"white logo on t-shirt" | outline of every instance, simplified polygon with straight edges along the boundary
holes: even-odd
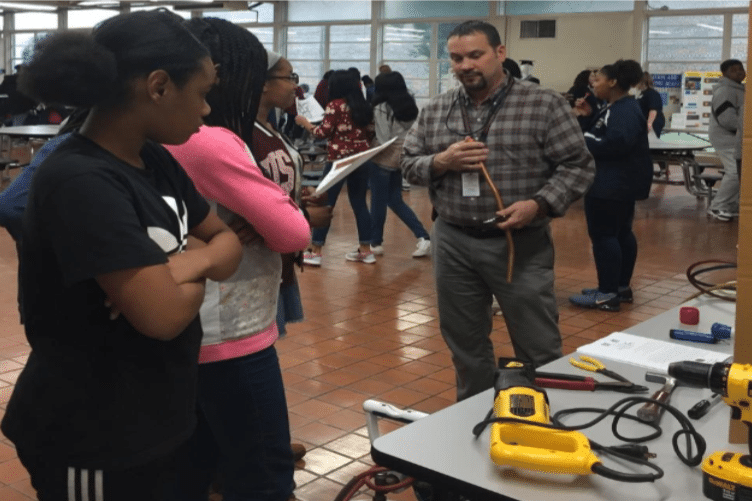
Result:
[[[181,215],[178,209],[177,201],[174,197],[166,196],[162,196],[163,200],[175,213],[178,223],[180,233],[178,242],[178,237],[165,228],[153,226],[147,227],[147,232],[149,236],[166,254],[170,254],[182,252],[186,246],[188,230],[187,215],[187,209],[183,201],[183,214]]]

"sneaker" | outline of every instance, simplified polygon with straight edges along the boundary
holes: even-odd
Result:
[[[373,252],[369,252],[363,253],[356,249],[356,251],[349,253],[345,256],[348,261],[358,262],[362,262],[368,264],[372,264],[376,262],[376,259]]]
[[[402,181],[402,191],[410,191],[411,187],[411,185],[407,180],[403,178]]]
[[[315,253],[310,251],[306,251],[303,255],[303,260],[304,264],[311,266],[321,266],[322,257],[321,253]]]
[[[416,258],[421,257],[427,256],[429,254],[431,245],[430,240],[429,240],[422,237],[418,239],[416,249],[412,254],[412,257]]]
[[[712,217],[720,221],[725,221],[723,222],[732,221],[733,217],[732,213],[728,211],[716,209],[708,209],[707,214]]]
[[[619,299],[621,303],[633,303],[633,293],[630,287],[619,287],[617,292]],[[598,288],[586,288],[581,290],[581,294],[585,295],[589,295],[594,294],[598,292]]]
[[[598,309],[605,311],[616,312],[620,310],[620,301],[617,293],[608,293],[594,292],[596,293],[570,296],[569,301],[573,304],[580,307]]]
[[[376,255],[382,255],[384,254],[384,250],[382,245],[376,245],[378,246],[371,245],[370,248],[371,252]]]

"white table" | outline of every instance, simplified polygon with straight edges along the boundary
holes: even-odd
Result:
[[[581,476],[544,474],[524,470],[502,469],[493,464],[489,457],[489,427],[476,441],[471,432],[473,426],[484,418],[491,406],[494,395],[491,389],[378,438],[372,444],[372,457],[376,463],[431,483],[441,492],[448,490],[462,493],[472,500],[492,501],[525,500],[552,501],[572,500],[585,501],[685,501],[702,499],[702,469],[683,464],[676,456],[671,445],[671,437],[679,428],[679,423],[666,414],[662,420],[663,436],[646,444],[657,456],[654,461],[665,471],[665,476],[656,482],[635,484],[618,482],[595,475]],[[747,451],[746,444],[728,445],[727,440],[730,409],[719,401],[702,420],[692,421],[696,429],[708,441],[705,456],[716,450]],[[612,392],[587,392],[547,389],[552,414],[559,410],[583,406],[605,408],[628,395]],[[701,330],[715,322],[734,325],[735,304],[712,298],[703,298],[687,303],[700,307],[701,323],[696,330]],[[679,343],[668,338],[668,330],[679,325],[677,307],[623,332]],[[684,412],[711,393],[707,390],[679,386],[672,395],[671,404]],[[634,365],[603,360],[607,367],[635,382],[649,386],[652,392],[659,388],[660,384],[644,382],[645,370]],[[620,442],[611,434],[611,420],[607,419],[583,433],[603,445],[614,445]],[[545,366],[540,370],[588,375],[568,364],[568,356]],[[626,421],[619,428],[627,436],[647,435],[650,430]],[[604,456],[605,465],[621,471],[635,471],[630,464],[616,463]],[[695,345],[730,354],[734,346],[730,342],[717,345]],[[590,420],[593,414],[569,418],[565,424],[577,424]],[[598,380],[607,380],[597,375]]]

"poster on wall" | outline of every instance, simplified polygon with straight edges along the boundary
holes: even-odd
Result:
[[[680,111],[682,99],[682,74],[652,74],[654,89],[660,94],[663,106],[663,110],[664,116],[669,117]]]
[[[684,118],[684,127],[696,129],[700,131],[707,131],[710,122],[713,87],[722,76],[720,72],[684,72],[683,79],[682,90],[683,88],[681,113]]]

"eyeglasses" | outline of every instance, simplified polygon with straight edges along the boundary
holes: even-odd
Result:
[[[282,79],[289,80],[293,83],[297,85],[299,82],[299,75],[295,73],[292,73],[288,76],[268,76],[267,79]]]

